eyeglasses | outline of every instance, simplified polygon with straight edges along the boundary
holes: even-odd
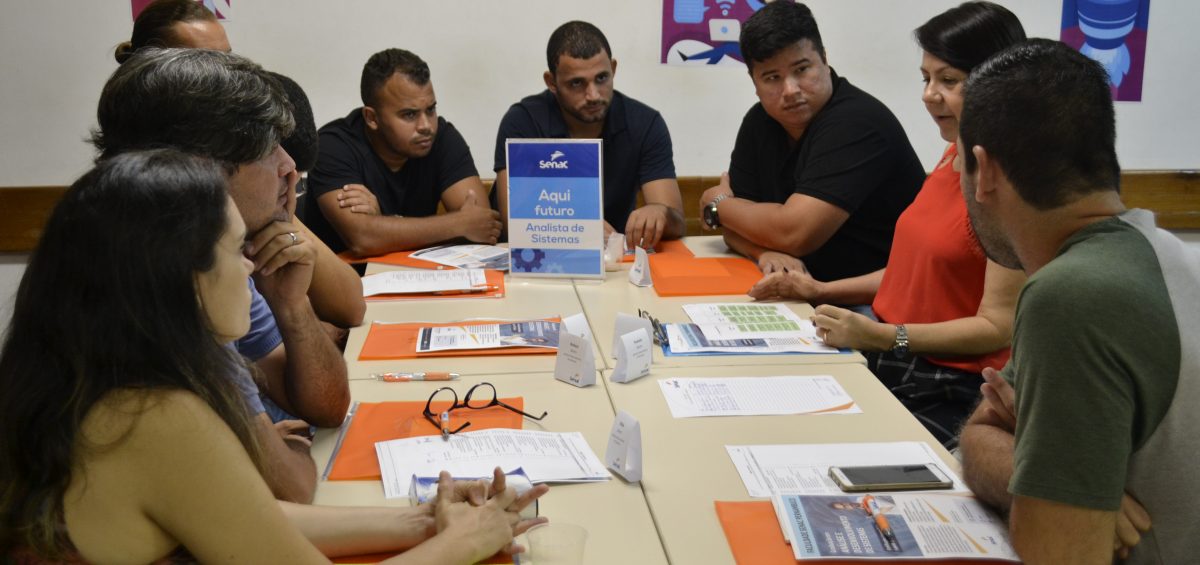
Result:
[[[456,434],[472,424],[468,421],[454,429],[450,429],[450,422],[449,413],[454,410],[462,408],[480,410],[495,406],[499,406],[528,418],[539,421],[547,416],[548,412],[544,411],[540,416],[534,416],[499,400],[494,385],[487,382],[483,382],[470,387],[461,403],[455,390],[449,387],[443,387],[436,390],[431,394],[423,411],[424,418],[441,431],[444,439],[452,434]],[[439,414],[435,414],[431,409],[432,404],[435,400],[444,401],[452,400],[450,406]],[[447,390],[449,394],[442,393]]]
[[[639,317],[649,320],[652,325],[653,336],[652,337],[655,344],[662,345],[669,345],[665,324],[662,323],[645,310],[639,309],[638,311]]]

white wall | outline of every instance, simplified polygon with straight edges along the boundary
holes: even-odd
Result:
[[[679,175],[714,175],[725,169],[740,118],[755,99],[749,79],[740,68],[668,67],[658,64],[662,2],[658,0],[358,0],[351,2],[304,0],[238,0],[227,28],[234,50],[298,81],[311,96],[319,124],[343,115],[358,104],[358,80],[362,64],[371,53],[394,45],[412,50],[430,62],[441,113],[463,131],[484,177],[490,176],[495,131],[500,117],[510,103],[541,89],[545,42],[552,29],[569,18],[592,21],[607,33],[618,61],[617,88],[661,110],[673,134]],[[129,35],[131,25],[128,2],[13,2],[0,22],[0,132],[0,186],[67,184],[87,168],[93,153],[83,141],[94,122],[95,105],[103,82],[115,67],[111,49]],[[853,82],[879,97],[899,116],[927,167],[940,155],[942,143],[920,102],[919,53],[911,37],[912,28],[959,0],[812,0],[833,66]],[[1200,77],[1192,73],[1200,46],[1189,34],[1200,19],[1200,2],[1157,0],[1152,5],[1143,103],[1119,103],[1119,154],[1125,169],[1200,169],[1194,132],[1200,131],[1200,113],[1193,109],[1200,92]],[[1062,3],[1044,0],[1005,1],[1017,13],[1031,35],[1057,37]]]

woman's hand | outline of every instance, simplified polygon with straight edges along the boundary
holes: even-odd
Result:
[[[846,347],[869,351],[885,351],[890,349],[895,337],[895,326],[876,322],[865,316],[846,309],[828,305],[822,305],[817,307],[811,319],[817,329],[817,336],[830,346],[842,348]]]
[[[506,488],[503,472],[496,467],[493,480],[489,485],[487,481],[454,481],[446,470],[440,474],[438,496],[435,505],[435,520],[438,534],[457,538],[456,543],[461,543],[476,550],[474,560],[481,560],[500,551],[507,553],[519,553],[524,551],[523,547],[514,543],[513,539],[533,526],[547,522],[547,518],[521,519],[519,512],[549,490],[547,485],[537,485],[520,497],[514,489]]]

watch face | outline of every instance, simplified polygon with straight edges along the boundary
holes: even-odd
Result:
[[[708,205],[703,208],[702,219],[709,228],[717,228],[717,221],[716,206],[712,205]]]

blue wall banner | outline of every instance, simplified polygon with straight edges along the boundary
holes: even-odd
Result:
[[[575,139],[511,139],[506,142],[508,181],[508,230],[511,272],[513,276],[590,278],[604,278],[603,252],[604,232],[602,184],[602,141]]]

